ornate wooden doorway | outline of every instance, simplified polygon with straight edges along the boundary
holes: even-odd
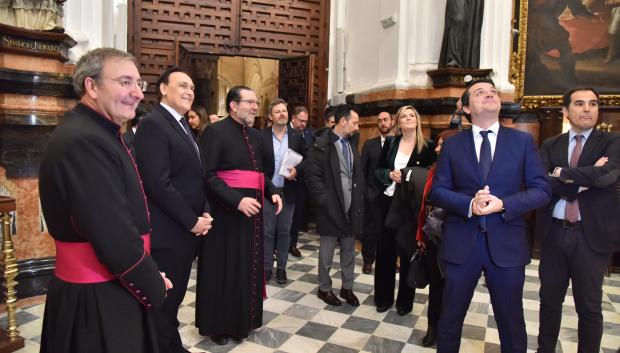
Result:
[[[181,47],[190,55],[220,55],[262,57],[283,60],[303,56],[314,56],[310,62],[313,70],[308,70],[309,94],[306,100],[313,120],[320,120],[326,103],[327,87],[328,40],[329,20],[329,0],[129,0],[128,48],[138,59],[142,75],[152,84],[166,67],[179,64],[184,61],[181,57]],[[155,101],[154,87],[150,87],[146,100]]]

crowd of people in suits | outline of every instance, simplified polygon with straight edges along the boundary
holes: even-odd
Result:
[[[501,96],[490,78],[473,81],[466,86],[458,106],[471,123],[471,129],[447,129],[430,139],[424,137],[421,116],[414,106],[404,105],[393,115],[386,111],[377,114],[378,136],[367,140],[359,153],[359,115],[352,105],[335,106],[326,111],[324,128],[309,128],[309,110],[303,106],[289,110],[286,100],[274,99],[267,108],[268,128],[253,129],[260,103],[254,90],[240,85],[230,89],[226,97],[226,118],[208,117],[205,108],[194,105],[194,85],[189,73],[175,66],[163,72],[156,84],[158,101],[149,112],[135,114],[146,87],[130,54],[102,47],[85,54],[77,63],[73,83],[80,100],[53,134],[41,162],[40,189],[43,212],[57,247],[56,271],[49,288],[40,352],[186,352],[179,334],[178,311],[186,292],[193,262],[197,257],[196,324],[201,335],[210,336],[217,345],[240,341],[262,325],[265,282],[285,284],[288,255],[303,256],[297,246],[298,232],[305,227],[309,205],[315,214],[319,245],[317,297],[329,305],[361,305],[354,291],[355,239],[362,240],[363,273],[374,274],[374,303],[379,313],[394,307],[399,316],[411,313],[416,289],[404,280],[422,268],[429,285],[428,331],[420,344],[444,353],[459,352],[464,318],[481,274],[489,291],[503,352],[525,353],[527,345],[522,299],[526,265],[531,261],[524,216],[536,210],[536,236],[541,240],[539,353],[554,352],[558,337],[564,297],[571,280],[579,322],[579,352],[598,352],[603,330],[601,308],[603,278],[609,255],[620,246],[619,200],[615,192],[620,172],[620,135],[597,130],[599,95],[594,88],[576,88],[564,94],[563,111],[571,130],[543,142],[539,151],[530,133],[500,126]],[[340,248],[341,289],[335,295],[330,274],[336,247]],[[291,150],[303,157],[300,164],[282,168]],[[121,125],[130,121],[126,132],[121,139]],[[421,262],[411,264],[414,254],[422,256]],[[395,298],[397,272],[400,278]]]

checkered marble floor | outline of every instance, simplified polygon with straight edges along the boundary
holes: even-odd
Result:
[[[413,311],[402,318],[392,309],[384,313],[377,313],[373,304],[373,275],[361,274],[362,259],[361,254],[357,254],[355,271],[356,275],[354,290],[362,304],[358,308],[344,304],[339,307],[328,306],[316,297],[318,282],[317,270],[319,239],[314,233],[300,235],[299,244],[302,258],[289,257],[287,272],[288,282],[284,285],[277,285],[273,279],[267,286],[268,299],[264,302],[264,326],[250,334],[249,338],[241,343],[230,343],[224,346],[217,346],[209,338],[200,336],[194,325],[195,282],[196,274],[193,270],[190,288],[179,311],[180,329],[184,341],[190,351],[269,353],[292,352],[296,353],[411,352],[434,352],[436,348],[423,348],[420,343],[427,327],[426,311],[427,307],[428,289],[417,291]],[[475,293],[464,324],[461,353],[483,353],[500,352],[498,331],[494,320],[488,292],[481,279]],[[603,302],[604,330],[601,353],[615,353],[620,344],[620,275],[614,274],[605,280]],[[524,306],[528,337],[528,352],[535,352],[538,327],[538,260],[526,267],[526,281],[524,291]],[[22,336],[26,338],[26,347],[18,352],[39,352],[40,333],[44,303],[18,308],[17,319]],[[564,304],[564,312],[557,352],[568,353],[577,351],[577,318],[570,289]],[[337,250],[332,271],[334,292],[338,292],[341,285]],[[6,319],[3,313],[0,324],[6,328]]]

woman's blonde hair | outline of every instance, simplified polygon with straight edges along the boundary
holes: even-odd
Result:
[[[396,128],[395,135],[402,135],[402,131],[400,129],[399,122],[401,117],[405,111],[409,109],[413,111],[416,117],[416,142],[415,146],[417,153],[421,152],[423,148],[427,146],[427,143],[425,139],[423,134],[421,125],[422,125],[421,117],[417,110],[413,106],[407,105],[400,108],[397,112],[395,118]]]

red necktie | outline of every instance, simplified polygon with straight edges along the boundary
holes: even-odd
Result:
[[[579,219],[579,212],[578,201],[576,198],[574,201],[570,202],[567,201],[565,209],[565,220],[572,222],[577,222]],[[582,135],[576,135],[575,137],[576,143],[571,155],[570,160],[570,167],[577,167],[578,161],[579,160],[582,148]]]

